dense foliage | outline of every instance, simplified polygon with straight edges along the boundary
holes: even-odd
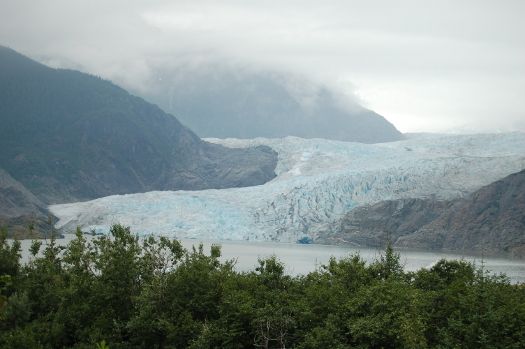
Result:
[[[431,268],[412,272],[404,272],[398,255],[389,247],[375,263],[367,264],[358,256],[330,260],[328,264],[304,276],[285,275],[283,264],[274,257],[259,261],[259,266],[251,272],[236,272],[233,261],[220,262],[220,247],[214,245],[208,255],[201,246],[187,252],[178,241],[162,238],[137,238],[125,227],[114,225],[109,236],[100,236],[89,242],[80,231],[68,247],[59,247],[53,241],[43,249],[39,241],[32,243],[30,262],[22,264],[20,260],[20,245],[0,237],[0,348],[7,348],[341,348],[525,348],[525,285],[511,285],[505,276],[492,276],[463,261],[441,261]]]

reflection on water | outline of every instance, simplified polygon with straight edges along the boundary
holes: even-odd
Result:
[[[258,258],[263,258],[275,255],[285,264],[287,274],[306,274],[322,264],[326,264],[331,256],[338,258],[358,253],[366,262],[371,262],[378,258],[382,251],[375,249],[310,244],[312,245],[263,242],[229,241],[202,241],[207,252],[212,244],[218,244],[222,246],[222,260],[236,259],[236,270],[245,271],[253,270],[257,263]],[[400,251],[401,261],[405,266],[405,270],[412,271],[422,268],[428,268],[442,258],[451,259],[462,259],[475,262],[477,266],[481,264],[481,257],[457,254],[433,252],[411,251]],[[485,268],[493,273],[504,273],[514,282],[525,283],[525,261],[500,258],[484,258]],[[22,257],[25,262],[29,257],[28,250],[31,242],[27,240],[22,240]],[[194,245],[198,245],[201,241],[184,239],[181,241],[185,248],[190,248]],[[64,239],[57,240],[58,244],[64,245],[73,239],[74,235],[66,234]],[[86,235],[87,240],[92,236]]]

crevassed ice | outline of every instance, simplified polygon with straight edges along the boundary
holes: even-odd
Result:
[[[446,199],[462,196],[492,182],[525,168],[525,133],[508,133],[502,134],[468,135],[436,135],[416,136],[404,141],[378,144],[367,144],[289,137],[281,139],[207,139],[231,147],[267,145],[278,151],[279,157],[275,179],[263,185],[245,188],[193,191],[160,191],[137,194],[110,196],[91,201],[50,206],[51,212],[59,218],[56,228],[74,229],[77,225],[84,229],[106,232],[111,224],[118,222],[132,227],[133,231],[144,234],[155,233],[183,238],[250,240],[268,240],[292,242],[306,235],[314,236],[356,206],[395,198],[435,196]]]

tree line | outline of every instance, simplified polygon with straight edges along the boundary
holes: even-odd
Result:
[[[252,272],[235,271],[235,261],[220,261],[220,246],[212,246],[209,252],[205,252],[202,245],[186,250],[178,241],[162,237],[137,238],[126,226],[114,225],[107,236],[99,236],[88,242],[80,230],[66,247],[58,246],[53,239],[44,247],[40,241],[32,241],[29,262],[22,264],[20,242],[7,240],[5,230],[0,237],[0,348],[7,348],[331,348],[525,348],[525,284],[512,285],[505,275],[491,275],[485,270],[462,260],[441,260],[432,267],[414,272],[404,271],[398,254],[389,246],[375,262],[367,263],[358,255],[335,259],[305,275],[290,276],[285,273],[285,266],[275,257],[261,259]]]

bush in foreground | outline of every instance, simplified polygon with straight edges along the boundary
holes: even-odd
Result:
[[[525,348],[525,286],[511,284],[505,276],[492,276],[464,261],[440,261],[433,268],[404,273],[397,254],[389,247],[375,263],[367,264],[357,255],[337,260],[332,258],[328,264],[304,276],[289,276],[284,273],[284,265],[275,257],[259,261],[259,266],[250,272],[236,272],[233,261],[220,262],[220,247],[213,245],[209,254],[204,252],[202,245],[189,251],[184,249],[178,241],[152,237],[140,239],[123,226],[114,225],[108,236],[100,236],[88,242],[80,231],[67,247],[59,247],[52,241],[42,252],[39,242],[33,242],[31,260],[22,266],[20,259],[20,245],[0,237],[0,347],[5,348],[161,348],[460,348]]]

